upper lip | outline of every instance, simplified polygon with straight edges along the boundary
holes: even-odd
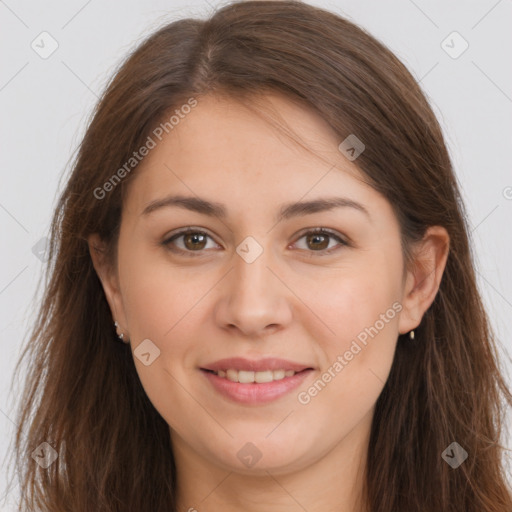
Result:
[[[232,358],[227,358],[216,361],[201,367],[202,369],[215,371],[231,369],[246,371],[256,371],[254,372],[269,370],[292,370],[296,372],[299,372],[305,369],[313,368],[310,365],[294,362],[278,358],[264,358],[256,360],[252,360],[240,357],[234,357]]]

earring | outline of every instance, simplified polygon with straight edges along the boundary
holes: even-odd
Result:
[[[414,330],[412,330],[409,332],[409,336],[410,340],[414,340],[415,334],[414,335]]]
[[[125,343],[129,343],[129,340],[124,341],[124,334],[122,333],[117,335],[120,340]],[[115,320],[114,325],[116,328],[116,330],[119,326],[118,322],[116,321]]]

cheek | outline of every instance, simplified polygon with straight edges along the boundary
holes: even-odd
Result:
[[[398,301],[399,296],[399,276],[393,269],[387,268],[387,272],[376,263],[372,272],[366,272],[367,267],[357,272],[353,266],[347,274],[328,281],[330,285],[323,287],[322,295],[316,293],[312,309],[320,312],[320,319],[330,328],[324,330],[325,335],[316,339],[322,346],[322,372],[320,377],[330,391],[323,393],[324,386],[321,382],[316,385],[317,391],[310,389],[312,394],[318,393],[324,396],[317,401],[327,406],[334,401],[342,405],[345,412],[352,408],[356,409],[361,407],[361,413],[367,410],[377,398],[387,378],[393,359],[398,333],[398,321],[401,305]]]
[[[198,289],[193,292],[182,286],[169,286],[165,280],[153,278],[152,271],[147,274],[140,272],[131,282],[132,287],[128,291],[126,301],[134,361],[139,378],[147,396],[155,408],[168,424],[186,432],[188,417],[182,412],[194,408],[197,404],[190,398],[190,386],[188,382],[194,357],[199,350],[191,338],[199,338],[194,335],[193,325],[198,325],[197,318],[193,316],[201,309],[197,306],[193,307],[205,292]],[[150,353],[151,362],[148,366],[143,362],[142,349],[144,343]],[[201,416],[201,410],[199,406],[196,415]]]
[[[125,254],[129,255],[119,261],[119,270],[123,291],[123,303],[128,320],[131,335],[136,339],[154,338],[162,343],[176,331],[182,328],[182,317],[186,319],[187,313],[208,289],[198,278],[195,282],[188,271],[172,266],[166,258],[163,249],[154,248],[150,249],[135,249],[129,253],[125,247]]]
[[[364,333],[370,329],[375,336],[374,326],[385,335],[397,324],[397,300],[400,296],[397,283],[388,268],[388,275],[383,270],[380,279],[376,279],[363,269],[360,273],[352,269],[345,275],[338,275],[324,282],[312,296],[311,292],[308,300],[314,311],[318,312],[318,316],[329,329],[330,334],[325,340],[333,350],[348,350],[351,342],[358,337],[364,343]]]
[[[347,297],[337,301],[337,314],[332,316],[331,325],[335,325],[336,337],[324,338],[322,346],[324,363],[315,379],[305,388],[299,390],[298,402],[304,406],[305,421],[321,418],[328,419],[328,423],[346,429],[346,433],[357,424],[372,410],[387,380],[393,360],[397,337],[398,315],[396,310],[388,299],[385,294],[377,296],[374,292],[371,305],[366,299],[354,297],[350,302]]]
[[[119,269],[123,290],[123,304],[126,314],[135,362],[140,378],[150,397],[165,388],[169,392],[178,386],[172,376],[182,382],[181,375],[191,368],[198,350],[194,343],[201,339],[199,332],[205,302],[201,300],[215,283],[213,275],[211,281],[200,276],[192,277],[190,272],[172,266],[161,256],[157,259],[152,253],[134,250],[124,261],[120,262]],[[147,339],[157,347],[153,350],[159,356],[147,367],[137,358],[139,345]]]

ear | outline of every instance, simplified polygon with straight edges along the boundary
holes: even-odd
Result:
[[[126,340],[127,336],[128,327],[127,323],[119,285],[119,281],[117,271],[106,258],[106,253],[105,244],[101,239],[98,234],[91,234],[88,238],[89,249],[94,268],[102,284],[106,298],[110,307],[113,319],[118,322],[118,334],[124,333]]]
[[[411,269],[407,271],[407,276],[405,282],[402,304],[403,309],[400,314],[399,327],[399,333],[404,334],[417,327],[421,322],[422,317],[434,300],[439,288],[449,252],[450,238],[445,228],[441,226],[430,226],[423,237],[415,251],[414,261]]]

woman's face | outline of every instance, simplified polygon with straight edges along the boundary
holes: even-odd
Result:
[[[276,131],[268,123],[236,101],[213,96],[200,97],[197,104],[144,158],[130,184],[123,209],[118,250],[117,276],[103,282],[114,317],[131,342],[136,368],[148,397],[169,425],[175,451],[188,451],[229,471],[283,473],[313,464],[355,433],[367,436],[375,403],[388,377],[399,333],[407,332],[420,322],[402,303],[411,282],[403,270],[399,225],[388,201],[363,181],[357,167],[338,148],[340,141],[321,118],[277,95],[266,97],[308,145],[332,163],[326,163]],[[335,207],[288,207],[292,203],[335,199],[343,198],[354,203]],[[154,204],[177,195],[188,199],[159,205]],[[325,228],[329,233],[310,233],[314,228]],[[227,358],[241,358],[247,361],[221,362]],[[205,369],[222,370],[217,376]],[[289,370],[305,370],[290,376]],[[178,234],[189,227],[191,234]],[[260,361],[269,358],[285,361]]]

